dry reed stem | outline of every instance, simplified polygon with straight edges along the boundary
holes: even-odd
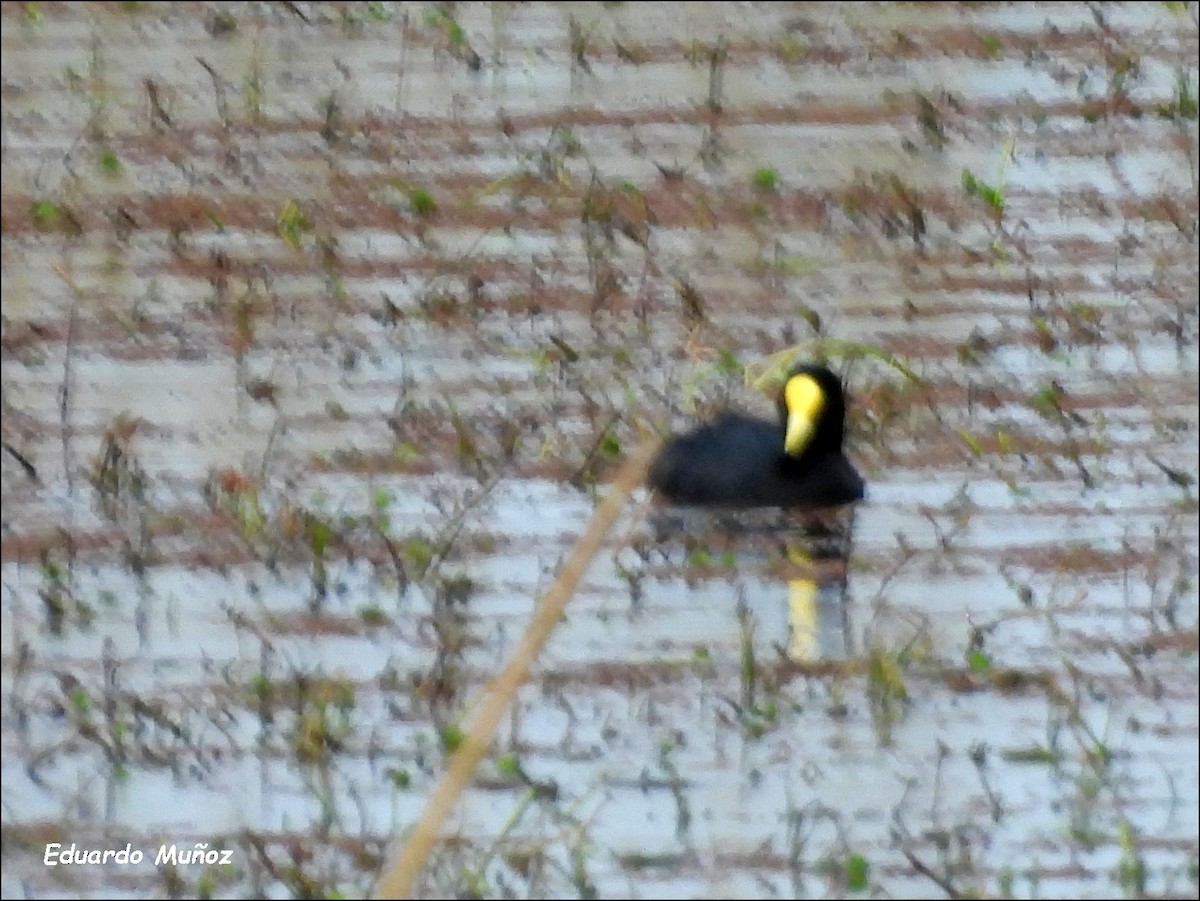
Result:
[[[599,550],[629,495],[643,480],[656,445],[649,441],[623,463],[608,494],[597,509],[563,565],[559,575],[535,611],[524,636],[501,671],[490,683],[474,720],[404,845],[383,872],[374,889],[373,898],[408,898],[424,863],[435,845],[442,827],[456,801],[471,780],[517,690],[527,677],[530,668],[564,611],[592,559]]]

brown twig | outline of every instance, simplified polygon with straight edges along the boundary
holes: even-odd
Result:
[[[63,380],[59,395],[59,405],[64,473],[67,484],[68,494],[73,496],[73,477],[71,471],[71,436],[73,430],[70,421],[70,405],[72,389],[72,363],[77,333],[79,288],[69,274],[59,264],[53,263],[52,267],[72,292],[73,297],[68,325],[64,362]]]

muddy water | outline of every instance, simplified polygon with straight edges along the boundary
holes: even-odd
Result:
[[[834,555],[795,528],[739,530],[703,519],[665,532],[640,496],[597,557],[425,874],[424,894],[552,896],[1195,896],[1197,889],[1197,9],[1195,4],[492,4],[3,6],[3,889],[5,896],[355,896],[367,891],[393,839],[418,817],[472,697],[503,662],[626,450],[730,403],[769,414],[772,401],[748,385],[772,353],[828,356],[851,390],[849,452],[870,485]],[[45,866],[52,844],[143,851],[141,864]],[[229,849],[228,865],[155,860],[160,847],[193,850]]]

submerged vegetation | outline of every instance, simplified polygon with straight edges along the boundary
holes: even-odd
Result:
[[[659,520],[649,503],[632,503],[583,579],[422,874],[420,895],[599,897],[642,886],[647,894],[1040,896],[1102,890],[1129,897],[1195,895],[1198,882],[1194,779],[1197,654],[1197,5],[1048,8],[1046,28],[1010,28],[1011,9],[969,4],[865,16],[849,6],[701,5],[687,26],[664,4],[215,5],[192,16],[155,4],[8,4],[4,165],[4,603],[5,879],[34,897],[76,889],[39,857],[48,842],[150,846],[175,830],[181,853],[160,864],[91,873],[98,888],[181,897],[239,894],[326,897],[366,894],[454,756],[468,751],[480,693],[508,659],[560,564],[634,449],[729,406],[769,410],[780,375],[798,358],[828,364],[849,390],[846,451],[870,487],[849,521]],[[231,865],[181,855],[184,843],[233,853]],[[148,33],[164,46],[131,64]],[[941,84],[947,54],[964,75]]]

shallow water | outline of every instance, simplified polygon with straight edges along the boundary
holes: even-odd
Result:
[[[771,401],[748,388],[740,367],[791,346],[829,356],[851,391],[848,451],[869,482],[844,560],[805,569],[795,535],[735,536],[704,526],[662,538],[640,492],[591,566],[424,874],[423,896],[839,897],[1196,895],[1198,850],[1197,473],[1197,4],[637,4],[237,6],[107,6],[3,6],[3,413],[2,653],[3,894],[7,897],[363,895],[438,779],[462,712],[507,658],[625,451],[729,403],[770,415]],[[144,851],[141,865],[43,866],[49,842]],[[230,848],[231,866],[155,865],[159,846]],[[967,194],[964,169],[995,194]]]

